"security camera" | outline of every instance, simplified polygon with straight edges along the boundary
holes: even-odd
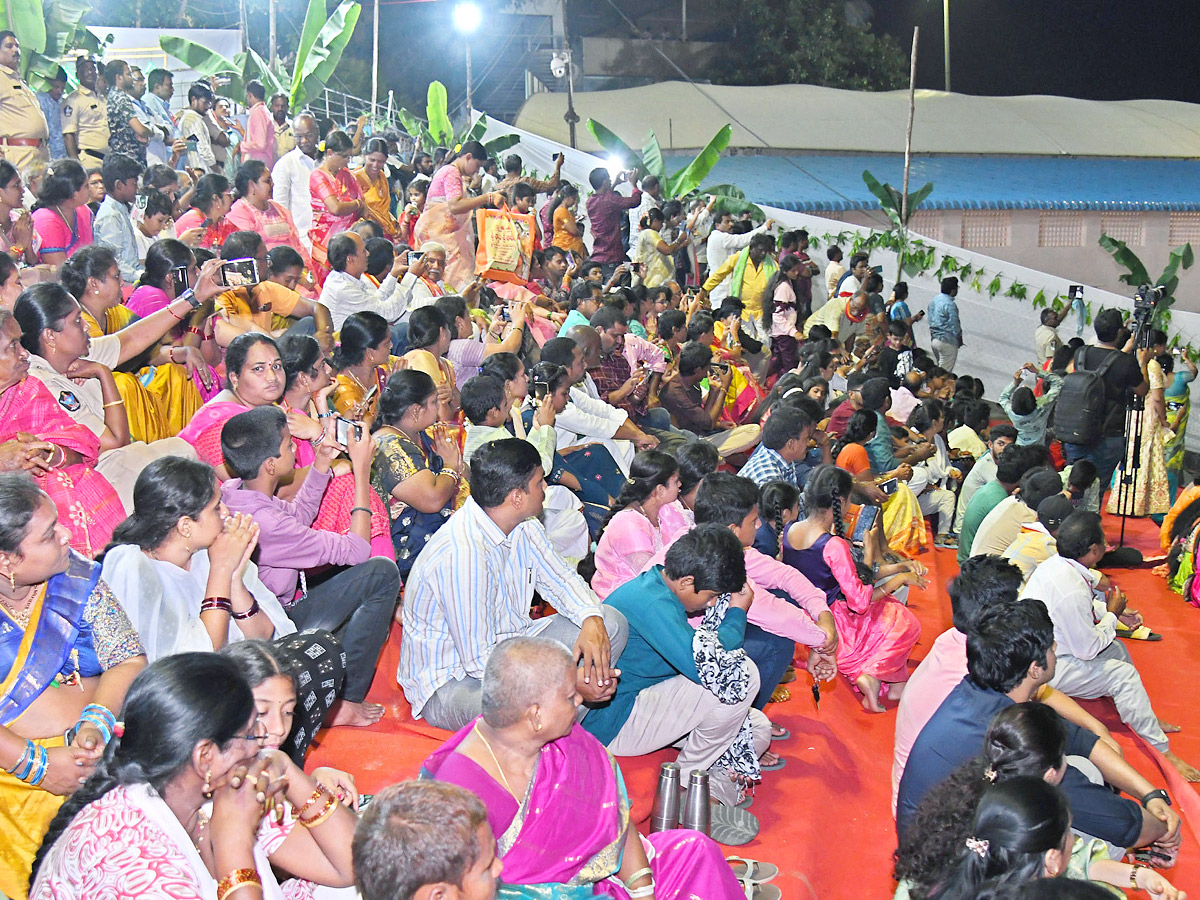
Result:
[[[556,53],[553,54],[550,64],[551,73],[556,78],[562,78],[567,74],[568,59],[565,54]]]

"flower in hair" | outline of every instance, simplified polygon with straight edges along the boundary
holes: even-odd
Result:
[[[323,139],[317,146],[318,151],[322,153],[326,152],[326,143]]]
[[[995,783],[997,779],[998,774],[994,767],[988,766],[983,774],[983,779],[991,783]]]
[[[965,842],[966,847],[981,857],[985,857],[988,852],[990,844],[988,840],[984,839],[979,839],[975,837],[968,837]]]

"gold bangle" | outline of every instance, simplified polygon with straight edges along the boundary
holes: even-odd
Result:
[[[297,819],[304,817],[312,806],[325,794],[326,790],[323,785],[318,784],[315,790],[305,803],[296,811],[295,815]]]
[[[117,399],[119,400],[104,403],[102,408],[108,408],[120,405],[124,405],[125,402],[124,399]]]
[[[300,824],[307,828],[312,828],[317,826],[331,815],[335,806],[339,802],[335,796],[330,794],[328,799],[325,805],[320,812],[313,816],[308,818],[300,818]]]
[[[217,890],[218,900],[223,900],[239,888],[249,885],[255,885],[261,888],[261,881],[255,868],[239,868],[229,873],[218,883]]]

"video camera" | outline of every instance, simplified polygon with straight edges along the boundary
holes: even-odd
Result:
[[[1144,283],[1138,289],[1134,298],[1134,305],[1133,326],[1135,337],[1135,348],[1147,348],[1151,347],[1151,325],[1157,305],[1166,297],[1166,288],[1162,286],[1153,286]]]

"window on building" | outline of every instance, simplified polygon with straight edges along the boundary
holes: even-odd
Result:
[[[1145,222],[1143,213],[1139,211],[1111,211],[1101,214],[1101,232],[1117,240],[1122,241],[1131,246],[1145,246]]]
[[[910,219],[909,226],[910,231],[925,238],[938,241],[942,240],[942,213],[937,210],[917,210]]]
[[[1047,210],[1040,213],[1038,247],[1083,247],[1083,218],[1080,212]]]
[[[980,210],[976,211],[965,211],[962,216],[961,246],[968,249],[1002,247],[1011,246],[1011,221],[1010,212],[1003,210]]]
[[[1173,248],[1186,243],[1195,243],[1200,242],[1200,212],[1171,212],[1169,222],[1169,231],[1168,244]]]

